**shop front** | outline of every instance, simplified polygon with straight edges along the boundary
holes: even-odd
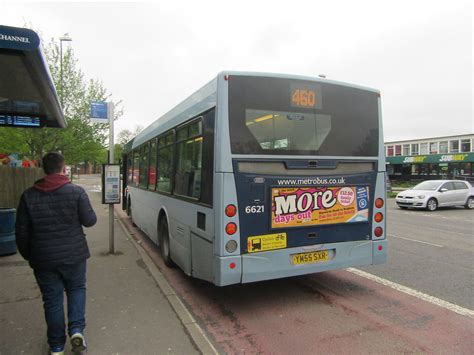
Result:
[[[450,179],[464,179],[474,181],[474,153],[469,153],[443,154],[420,155],[414,156],[402,156],[386,157],[387,168],[387,172],[391,180],[402,180],[406,181],[411,180]]]

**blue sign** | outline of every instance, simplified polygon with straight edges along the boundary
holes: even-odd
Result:
[[[368,188],[364,187],[357,187],[356,193],[357,199],[358,211],[363,210],[367,208],[369,196],[368,198]]]
[[[97,122],[102,122],[107,123],[108,119],[108,115],[107,102],[102,102],[92,101],[90,107],[91,112],[90,117],[92,119]]]

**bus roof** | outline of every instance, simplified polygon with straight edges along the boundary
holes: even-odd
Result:
[[[0,88],[0,126],[21,127],[55,127],[62,128],[66,127],[66,122],[47,63],[41,49],[40,37],[33,31],[25,28],[8,27],[0,25],[0,80],[2,84]]]
[[[132,148],[134,149],[151,139],[163,133],[177,124],[174,122],[183,122],[215,106],[217,98],[217,81],[219,77],[223,77],[227,75],[242,76],[269,77],[288,79],[304,80],[331,84],[349,87],[372,92],[381,93],[376,89],[353,84],[326,79],[326,78],[274,73],[235,71],[222,71],[214,79],[191,95],[177,106],[159,118],[135,137]]]
[[[193,117],[215,106],[216,104],[217,78],[214,79],[186,99],[177,106],[155,121],[136,136],[133,143],[133,148],[137,147],[160,134],[175,126],[175,121],[184,121]]]
[[[123,148],[123,153],[129,153],[132,149],[134,140],[136,139],[134,138],[133,138],[125,144]]]
[[[333,80],[321,77],[314,77],[306,76],[291,74],[275,73],[263,72],[257,72],[235,71],[223,71],[218,75],[227,75],[244,76],[267,77],[287,79],[292,79],[301,80],[312,81],[331,84],[342,86],[350,87],[358,89],[380,93],[380,90],[373,88],[340,81]]]

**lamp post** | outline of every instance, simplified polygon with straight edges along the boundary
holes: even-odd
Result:
[[[64,41],[68,42],[72,42],[72,38],[67,34],[69,33],[65,33],[64,35],[59,38],[60,44],[60,84],[61,88],[60,93],[60,103],[62,110],[63,108],[63,55],[62,44]],[[72,182],[74,172],[75,171],[71,170],[71,180]]]
[[[60,103],[62,107],[63,105],[63,55],[62,44],[64,41],[68,42],[72,41],[72,38],[67,34],[69,33],[65,33],[62,37],[59,38],[60,42],[60,83],[61,87],[60,96]]]

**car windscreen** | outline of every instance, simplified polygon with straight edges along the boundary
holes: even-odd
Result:
[[[379,137],[378,114],[378,93],[351,87],[311,81],[264,77],[229,76],[229,121],[232,153],[239,154],[352,156],[377,156]]]
[[[421,183],[412,188],[414,190],[435,190],[440,186],[440,182],[438,181],[425,181]]]

